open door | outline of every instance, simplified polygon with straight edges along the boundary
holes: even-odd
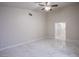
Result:
[[[66,40],[66,23],[62,22],[57,22],[59,23],[55,23],[55,39],[62,40]]]

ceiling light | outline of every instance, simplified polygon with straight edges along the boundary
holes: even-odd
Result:
[[[48,11],[52,8],[51,7],[47,7],[46,5],[45,10]]]

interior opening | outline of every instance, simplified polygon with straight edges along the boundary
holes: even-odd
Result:
[[[59,23],[55,23],[55,39],[64,40],[66,40],[66,23],[64,22],[57,22]]]

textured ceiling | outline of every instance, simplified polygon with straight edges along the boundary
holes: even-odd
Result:
[[[28,9],[36,11],[41,11],[41,7],[42,9],[43,7],[38,5],[37,3],[33,2],[0,2],[0,6],[5,6],[14,7],[21,8]],[[50,6],[52,4],[57,4],[60,5],[56,8],[64,7],[67,6],[71,4],[74,4],[74,2],[50,2]]]

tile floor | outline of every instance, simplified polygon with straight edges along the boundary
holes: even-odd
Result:
[[[75,40],[69,41],[55,40],[51,39],[44,39],[42,40],[37,41],[27,44],[23,45],[13,48],[8,49],[1,51],[0,52],[0,57],[79,57],[79,41]]]

